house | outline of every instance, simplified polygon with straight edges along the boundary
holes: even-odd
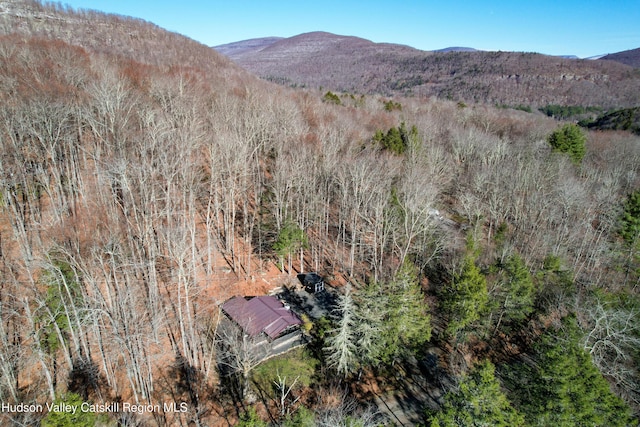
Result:
[[[325,284],[323,279],[318,273],[312,272],[314,273],[300,274],[297,275],[298,279],[302,284],[307,292],[312,293],[318,293],[325,290]]]
[[[277,298],[273,296],[257,296],[255,297],[234,297],[223,303],[221,308],[228,318],[237,324],[243,331],[243,332],[251,337],[257,337],[263,333],[271,342],[298,329],[302,322],[300,318]]]
[[[254,297],[233,297],[220,306],[224,315],[217,331],[221,351],[218,353],[220,372],[224,376],[240,371],[246,371],[247,366],[253,366],[268,358],[288,351],[305,343],[301,328],[302,322],[299,316],[277,298],[273,296],[258,296]]]

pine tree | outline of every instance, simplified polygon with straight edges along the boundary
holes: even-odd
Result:
[[[629,195],[624,205],[621,221],[620,234],[628,245],[632,246],[640,244],[640,190],[638,190]]]
[[[337,311],[338,323],[338,327],[332,331],[327,339],[327,345],[326,349],[328,366],[333,368],[341,375],[346,376],[354,371],[357,367],[356,346],[356,307],[351,294],[351,285],[347,283],[345,293],[339,297]]]
[[[586,152],[585,146],[586,138],[585,134],[579,126],[573,123],[569,123],[556,130],[548,137],[548,141],[554,150],[560,152],[568,154],[574,163],[579,164],[582,160]]]
[[[500,384],[495,376],[495,366],[488,361],[484,361],[475,367],[471,374],[463,377],[457,390],[446,394],[440,411],[432,415],[429,420],[431,426],[448,427],[486,426],[505,427],[516,427],[524,425],[524,417],[513,408],[506,395],[501,391]]]
[[[60,405],[69,405],[76,408],[75,413],[72,411],[49,412],[46,417],[42,420],[41,425],[43,427],[92,427],[96,425],[97,418],[95,413],[81,410],[81,406],[84,402],[80,396],[74,393],[70,393],[59,397],[54,401],[54,405],[60,407]]]
[[[431,335],[430,317],[428,313],[427,306],[419,282],[417,269],[410,261],[406,260],[392,281],[386,287],[386,292],[389,296],[387,320],[387,334],[389,338],[386,342],[397,344],[394,346],[390,345],[390,348],[396,347],[395,354],[400,349],[418,348],[430,339]]]
[[[640,190],[637,190],[629,195],[624,204],[623,211],[620,220],[619,234],[623,238],[626,245],[627,252],[625,264],[625,268],[627,275],[627,280],[640,277]]]
[[[443,296],[443,307],[449,318],[449,324],[447,328],[448,333],[453,334],[466,327],[478,320],[486,308],[489,298],[487,287],[486,279],[475,263],[477,256],[472,239],[468,241],[467,253],[463,260],[463,264],[461,273],[455,276],[451,285]]]
[[[518,322],[526,318],[533,310],[535,291],[535,286],[531,275],[522,258],[515,253],[507,259],[503,266],[504,278],[499,286],[498,295],[500,302],[500,317],[498,322],[498,326],[502,323]]]
[[[278,235],[277,241],[274,243],[273,247],[280,259],[283,265],[285,256],[288,260],[288,271],[291,275],[292,267],[292,258],[293,254],[308,247],[308,240],[304,231],[298,225],[291,221],[286,221],[286,222]]]
[[[364,365],[390,364],[404,354],[420,347],[431,338],[431,327],[430,318],[423,294],[419,284],[417,268],[410,262],[406,261],[399,270],[393,280],[382,283],[373,283],[366,287],[358,301],[358,317],[357,324],[359,353]]]
[[[636,425],[632,420],[628,406],[619,398],[612,393],[608,383],[593,364],[588,353],[584,350],[581,344],[582,335],[574,316],[564,318],[561,329],[549,328],[534,346],[534,363],[521,363],[507,370],[508,381],[518,407],[524,413],[526,421],[531,425],[560,426],[605,426],[610,427]]]
[[[258,414],[255,407],[249,407],[240,418],[239,422],[235,425],[238,427],[266,427],[269,425],[261,419]]]

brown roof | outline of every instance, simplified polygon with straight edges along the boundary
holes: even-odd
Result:
[[[289,327],[302,324],[300,318],[288,308],[283,305],[281,301],[272,296],[260,296],[247,299],[240,297],[235,297],[225,302],[222,306],[223,311],[247,333],[251,336],[257,335],[263,332],[272,339],[276,338]]]

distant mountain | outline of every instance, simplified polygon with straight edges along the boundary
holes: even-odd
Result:
[[[309,57],[316,58],[331,57],[342,60],[355,59],[368,56],[373,53],[378,54],[398,54],[402,55],[415,54],[421,51],[404,45],[385,43],[376,43],[358,37],[337,35],[320,31],[302,34],[288,38],[269,37],[262,39],[252,39],[214,47],[218,51],[225,54],[241,65],[252,64],[256,67],[259,61],[268,61],[260,68],[267,69],[277,64],[280,59],[287,59],[290,63],[299,60],[305,60]]]
[[[359,37],[339,35],[321,31],[302,34],[288,38],[280,39],[260,51],[273,54],[278,52],[317,56],[319,54],[327,53],[339,55],[360,55],[361,51],[368,53],[373,50],[379,53],[398,53],[403,54],[420,52],[419,50],[405,45],[386,43],[375,43]]]
[[[263,38],[258,38],[241,41],[215,46],[214,49],[220,53],[231,58],[236,58],[245,54],[255,53],[276,42],[283,39],[282,37],[265,37]]]
[[[640,97],[640,76],[628,66],[612,61],[593,61],[564,58],[533,53],[476,51],[470,48],[448,48],[441,51],[422,51],[408,46],[386,43],[377,43],[357,37],[339,35],[323,32],[312,32],[261,44],[261,49],[240,49],[228,55],[237,63],[262,78],[293,86],[320,87],[336,91],[387,95],[434,96],[457,100],[505,105],[525,105],[535,107],[551,104],[597,106],[608,108],[634,107]]]
[[[616,61],[633,67],[640,68],[640,48],[636,48],[638,49],[634,49],[607,55],[604,56],[600,59],[607,60]]]
[[[214,46],[213,48],[220,53],[225,55],[235,60],[242,56],[257,52],[285,38],[281,37],[264,37],[239,41],[221,45]],[[441,49],[434,50],[434,52],[473,52],[478,50],[470,47],[462,47],[454,46]],[[313,32],[301,35],[307,37],[346,37],[344,36],[337,36],[333,34],[324,32]],[[353,40],[359,38],[355,37],[349,37]],[[384,44],[393,46],[394,44],[388,43]],[[394,45],[408,47],[408,46],[396,44]],[[360,40],[369,41],[362,39],[358,39]]]
[[[433,51],[436,52],[473,52],[477,51],[476,49],[468,47],[449,47],[441,49],[440,49]]]

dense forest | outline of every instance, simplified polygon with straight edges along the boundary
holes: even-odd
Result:
[[[4,1],[0,45],[0,417],[2,425],[376,426],[380,425],[637,426],[640,409],[640,137],[626,130],[594,131],[537,112],[431,98],[324,93],[313,88],[294,89],[259,80],[202,45],[138,20],[31,2]],[[295,272],[316,271],[326,278],[334,303],[328,316],[304,320],[308,346],[258,364],[239,343],[221,346],[219,305],[235,295],[258,295],[295,282]],[[411,408],[388,408],[411,392]],[[94,408],[86,411],[55,410],[52,404]],[[233,360],[233,376],[220,363]]]

